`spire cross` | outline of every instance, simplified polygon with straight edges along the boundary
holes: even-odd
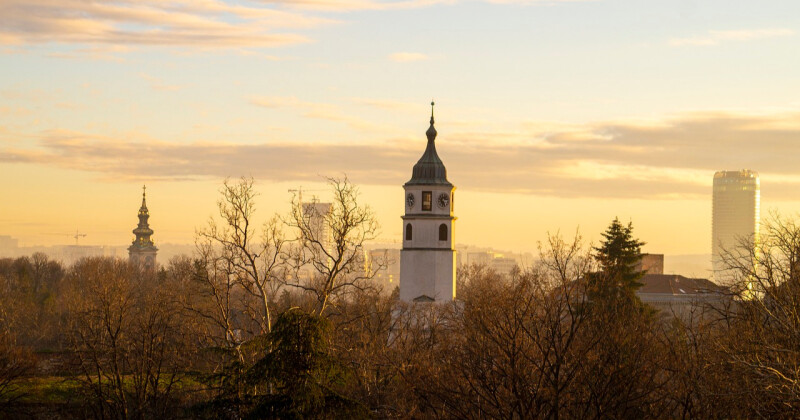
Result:
[[[146,195],[146,185],[143,185],[143,197],[147,196]]]
[[[434,122],[434,107],[435,103],[433,100],[431,103],[431,119],[430,123],[433,124]]]

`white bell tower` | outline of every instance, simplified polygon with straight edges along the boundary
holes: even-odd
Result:
[[[434,127],[433,104],[431,101],[432,111],[429,128],[426,133],[428,141],[425,152],[413,168],[412,178],[404,185],[405,214],[403,217],[403,247],[401,253],[400,298],[407,302],[444,302],[453,300],[456,295],[456,252],[454,246],[454,222],[453,201],[455,187],[447,180],[445,168],[435,149],[435,140],[437,133]]]

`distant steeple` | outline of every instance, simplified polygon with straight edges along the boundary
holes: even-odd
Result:
[[[132,231],[135,236],[132,245],[128,248],[129,252],[129,257],[132,262],[139,264],[143,264],[147,267],[152,268],[155,266],[155,260],[157,249],[152,240],[153,231],[149,226],[149,211],[146,204],[146,186],[143,186],[142,203],[138,213],[139,222],[136,228]]]
[[[434,126],[434,107],[435,103],[431,101],[431,112],[430,125],[426,133],[428,141],[425,152],[413,168],[412,177],[405,185],[429,185],[434,184],[451,185],[447,179],[446,168],[436,152],[435,143],[437,132]]]

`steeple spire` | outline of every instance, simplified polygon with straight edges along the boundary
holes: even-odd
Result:
[[[140,209],[140,214],[142,214],[142,212],[147,213],[148,213],[148,210],[146,204],[146,185],[143,185],[142,203]]]
[[[429,142],[433,142],[437,136],[437,132],[434,126],[434,107],[435,103],[433,100],[431,103],[431,111],[430,126],[426,133]]]
[[[435,142],[437,132],[434,126],[434,107],[435,103],[431,101],[431,112],[430,125],[426,134],[428,140],[425,152],[413,168],[412,177],[405,185],[450,185],[446,175],[446,169],[436,151]]]

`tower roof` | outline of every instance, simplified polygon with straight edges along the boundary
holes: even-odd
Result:
[[[412,178],[404,185],[453,185],[447,180],[446,173],[446,168],[436,152],[435,143],[437,132],[434,126],[434,119],[433,110],[434,102],[431,102],[432,109],[430,121],[430,126],[426,132],[426,135],[428,140],[426,149],[423,155],[413,167]]]
[[[151,237],[154,232],[149,226],[148,220],[149,218],[149,212],[146,203],[146,187],[143,186],[142,204],[138,212],[139,223],[136,228],[132,231],[136,236],[129,250],[156,250]]]
[[[143,186],[142,202],[141,206],[139,210],[139,215],[149,215],[149,212],[146,205],[146,186]]]

